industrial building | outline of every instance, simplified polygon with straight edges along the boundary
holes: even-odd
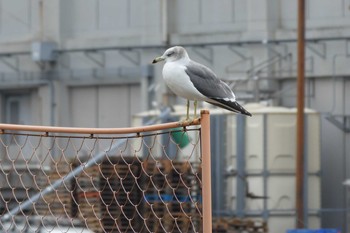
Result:
[[[297,45],[297,1],[287,0],[234,0],[212,1],[208,0],[178,1],[80,0],[65,1],[53,0],[1,0],[0,8],[0,122],[5,123],[78,127],[125,127],[133,125],[133,117],[139,113],[168,106],[185,104],[184,100],[176,97],[166,88],[162,80],[161,65],[152,66],[152,60],[170,46],[181,45],[186,48],[191,58],[211,68],[218,76],[232,87],[239,102],[247,106],[260,105],[260,110],[256,109],[257,121],[261,121],[262,136],[267,136],[268,119],[271,112],[265,109],[280,107],[278,114],[291,114],[296,105]],[[310,212],[319,218],[319,228],[339,228],[344,232],[350,232],[350,191],[344,184],[350,177],[350,2],[344,0],[308,0],[306,6],[305,103],[308,110],[305,117],[320,117],[308,125],[307,136],[316,135],[306,146],[320,157],[309,172],[312,177],[308,184],[313,184],[312,179],[319,179],[319,186],[310,189],[319,201]],[[228,201],[222,202],[213,200],[214,207],[221,208],[224,212],[214,214],[246,216],[245,207],[254,208],[262,203],[247,200],[246,206],[238,206],[242,212],[235,212],[238,204]],[[224,122],[214,108],[214,125],[225,128],[228,121],[239,122],[241,118],[230,115]],[[260,186],[264,179],[252,176],[250,185]],[[268,219],[270,212],[263,211],[251,216]],[[220,163],[217,168],[230,170],[230,166]],[[227,140],[239,137],[226,132]],[[283,180],[274,181],[283,188]],[[311,207],[314,199],[309,191]],[[290,136],[286,132],[276,137]],[[254,130],[245,133],[254,135]],[[259,144],[262,150],[270,151]],[[225,147],[226,152],[234,149]]]

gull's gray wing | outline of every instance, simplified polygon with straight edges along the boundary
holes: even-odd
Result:
[[[191,81],[199,92],[205,96],[211,99],[231,99],[235,100],[235,97],[228,85],[217,78],[213,71],[201,64],[191,61],[186,65],[186,69],[185,71],[190,78]]]
[[[213,71],[201,64],[191,61],[186,66],[185,72],[189,76],[191,81],[196,89],[202,94],[210,99],[211,101],[208,100],[207,102],[218,106],[226,109],[230,111],[241,113],[250,116],[252,115],[240,105],[235,99],[235,95],[226,83],[217,78]]]

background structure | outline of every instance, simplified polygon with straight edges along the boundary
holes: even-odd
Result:
[[[294,107],[296,103],[296,29],[297,2],[289,0],[225,0],[220,2],[205,0],[179,1],[79,0],[69,1],[47,0],[0,0],[0,98],[1,122],[44,125],[102,127],[117,127],[131,125],[131,116],[136,113],[166,104],[183,103],[169,94],[161,79],[161,66],[150,66],[152,59],[163,53],[164,49],[172,45],[184,45],[192,58],[212,68],[220,78],[231,83],[240,102],[245,103],[261,101],[277,106]],[[321,112],[321,143],[322,201],[322,227],[346,227],[346,207],[349,194],[342,183],[350,177],[350,75],[350,0],[309,0],[306,7],[306,106]]]

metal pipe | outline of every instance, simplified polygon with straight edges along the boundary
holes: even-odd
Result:
[[[297,47],[298,57],[297,66],[298,70],[297,85],[297,122],[296,145],[296,228],[304,228],[304,163],[304,93],[305,59],[305,0],[298,0],[298,30]]]
[[[222,190],[223,191],[221,183],[223,180],[221,176],[220,175],[222,170],[220,166],[221,161],[221,157],[225,153],[221,153],[220,149],[223,144],[221,140],[220,136],[223,132],[220,126],[220,124],[219,115],[215,116],[215,115],[211,117],[211,125],[212,129],[211,132],[211,138],[213,138],[213,145],[215,145],[213,148],[213,156],[218,159],[216,159],[212,161],[212,181],[213,181],[212,188],[214,190],[220,190],[220,192],[215,192],[212,194],[213,198],[213,212],[217,212],[215,211],[222,209],[221,202],[222,199],[221,194],[223,194]]]
[[[309,227],[308,215],[309,205],[308,196],[309,198],[309,191],[308,189],[309,185],[309,181],[308,176],[309,178],[308,171],[309,162],[308,147],[308,130],[309,116],[304,116],[304,129],[303,133],[304,137],[304,148],[303,146],[304,154],[303,158],[304,163],[303,168],[303,180],[304,178],[303,187],[303,223],[305,228]]]
[[[210,114],[208,110],[201,110],[201,144],[202,166],[202,191],[203,199],[202,203],[203,207],[203,233],[212,233],[212,207],[211,184],[211,156],[210,133]]]
[[[246,118],[242,115],[237,115],[236,120],[237,118],[236,129],[236,165],[237,175],[238,177],[236,183],[236,206],[237,216],[240,217],[244,217],[245,215],[245,206],[247,186],[246,179],[246,173],[245,168],[246,170],[245,151],[245,140],[246,128],[245,130]]]
[[[224,204],[225,199],[226,187],[224,183],[225,181],[224,177],[225,165],[225,157],[226,153],[225,151],[226,147],[224,142],[225,138],[226,131],[225,133],[226,121],[226,115],[216,115],[211,118],[211,131],[212,145],[216,145],[212,149],[213,157],[217,159],[212,160],[212,165],[211,163],[212,171],[212,190],[220,190],[220,192],[216,192],[212,194],[213,198],[213,212],[217,212],[225,208],[225,202]]]
[[[50,125],[53,126],[56,124],[56,105],[55,90],[55,86],[54,81],[51,76],[50,78],[49,76],[48,89],[49,87],[50,99]]]
[[[332,105],[329,111],[327,112],[330,114],[334,114],[336,106],[336,61],[338,57],[347,57],[347,54],[336,54],[333,56],[332,63],[332,77],[331,75],[332,83],[332,96],[333,100],[332,101]]]
[[[167,4],[168,0],[161,0],[160,5],[161,3],[161,12],[162,26],[161,24],[162,30],[162,42],[167,45],[169,43],[168,38],[168,19],[167,8]]]
[[[44,15],[43,0],[40,0],[39,3],[39,23],[40,29],[38,30],[40,30],[39,34],[40,36],[40,40],[43,40],[44,38]]]
[[[347,149],[347,138],[348,136],[344,131],[342,137],[343,138],[342,142],[343,156],[343,175],[345,181],[349,176],[348,160]],[[343,96],[342,100],[343,104],[343,110],[342,114],[345,115],[346,113],[346,88],[346,81],[345,77],[342,78],[343,82],[342,84],[343,88],[342,92]],[[346,204],[350,206],[350,199],[349,194],[350,196],[350,190],[343,189],[344,199],[343,197],[343,202],[346,206]],[[344,222],[344,228],[342,229],[348,229],[348,231],[350,230],[349,225],[350,216],[350,212],[346,211],[343,217],[345,221]],[[344,117],[343,124],[346,129],[346,118],[345,119]]]
[[[265,114],[263,114],[263,170],[262,174],[263,180],[263,196],[268,197],[270,191],[268,187],[268,179],[271,172],[268,171],[268,116],[265,112]],[[269,216],[268,203],[268,199],[266,198],[264,199],[263,200],[263,218],[266,222],[267,221]],[[248,174],[245,175],[249,176]]]
[[[194,121],[190,123],[191,122],[173,122],[161,124],[144,126],[140,127],[120,128],[90,128],[68,127],[62,127],[40,126],[25,125],[7,124],[0,124],[0,130],[2,134],[8,130],[11,131],[26,131],[48,133],[56,133],[79,134],[86,134],[90,135],[101,134],[130,134],[135,133],[133,134],[152,131],[162,130],[170,128],[184,127],[192,125],[200,125],[200,119],[194,119]]]

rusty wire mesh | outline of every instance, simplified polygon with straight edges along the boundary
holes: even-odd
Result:
[[[0,232],[141,232],[202,232],[202,200],[200,126],[190,126],[130,134],[106,135],[30,132],[3,130],[0,139]]]

